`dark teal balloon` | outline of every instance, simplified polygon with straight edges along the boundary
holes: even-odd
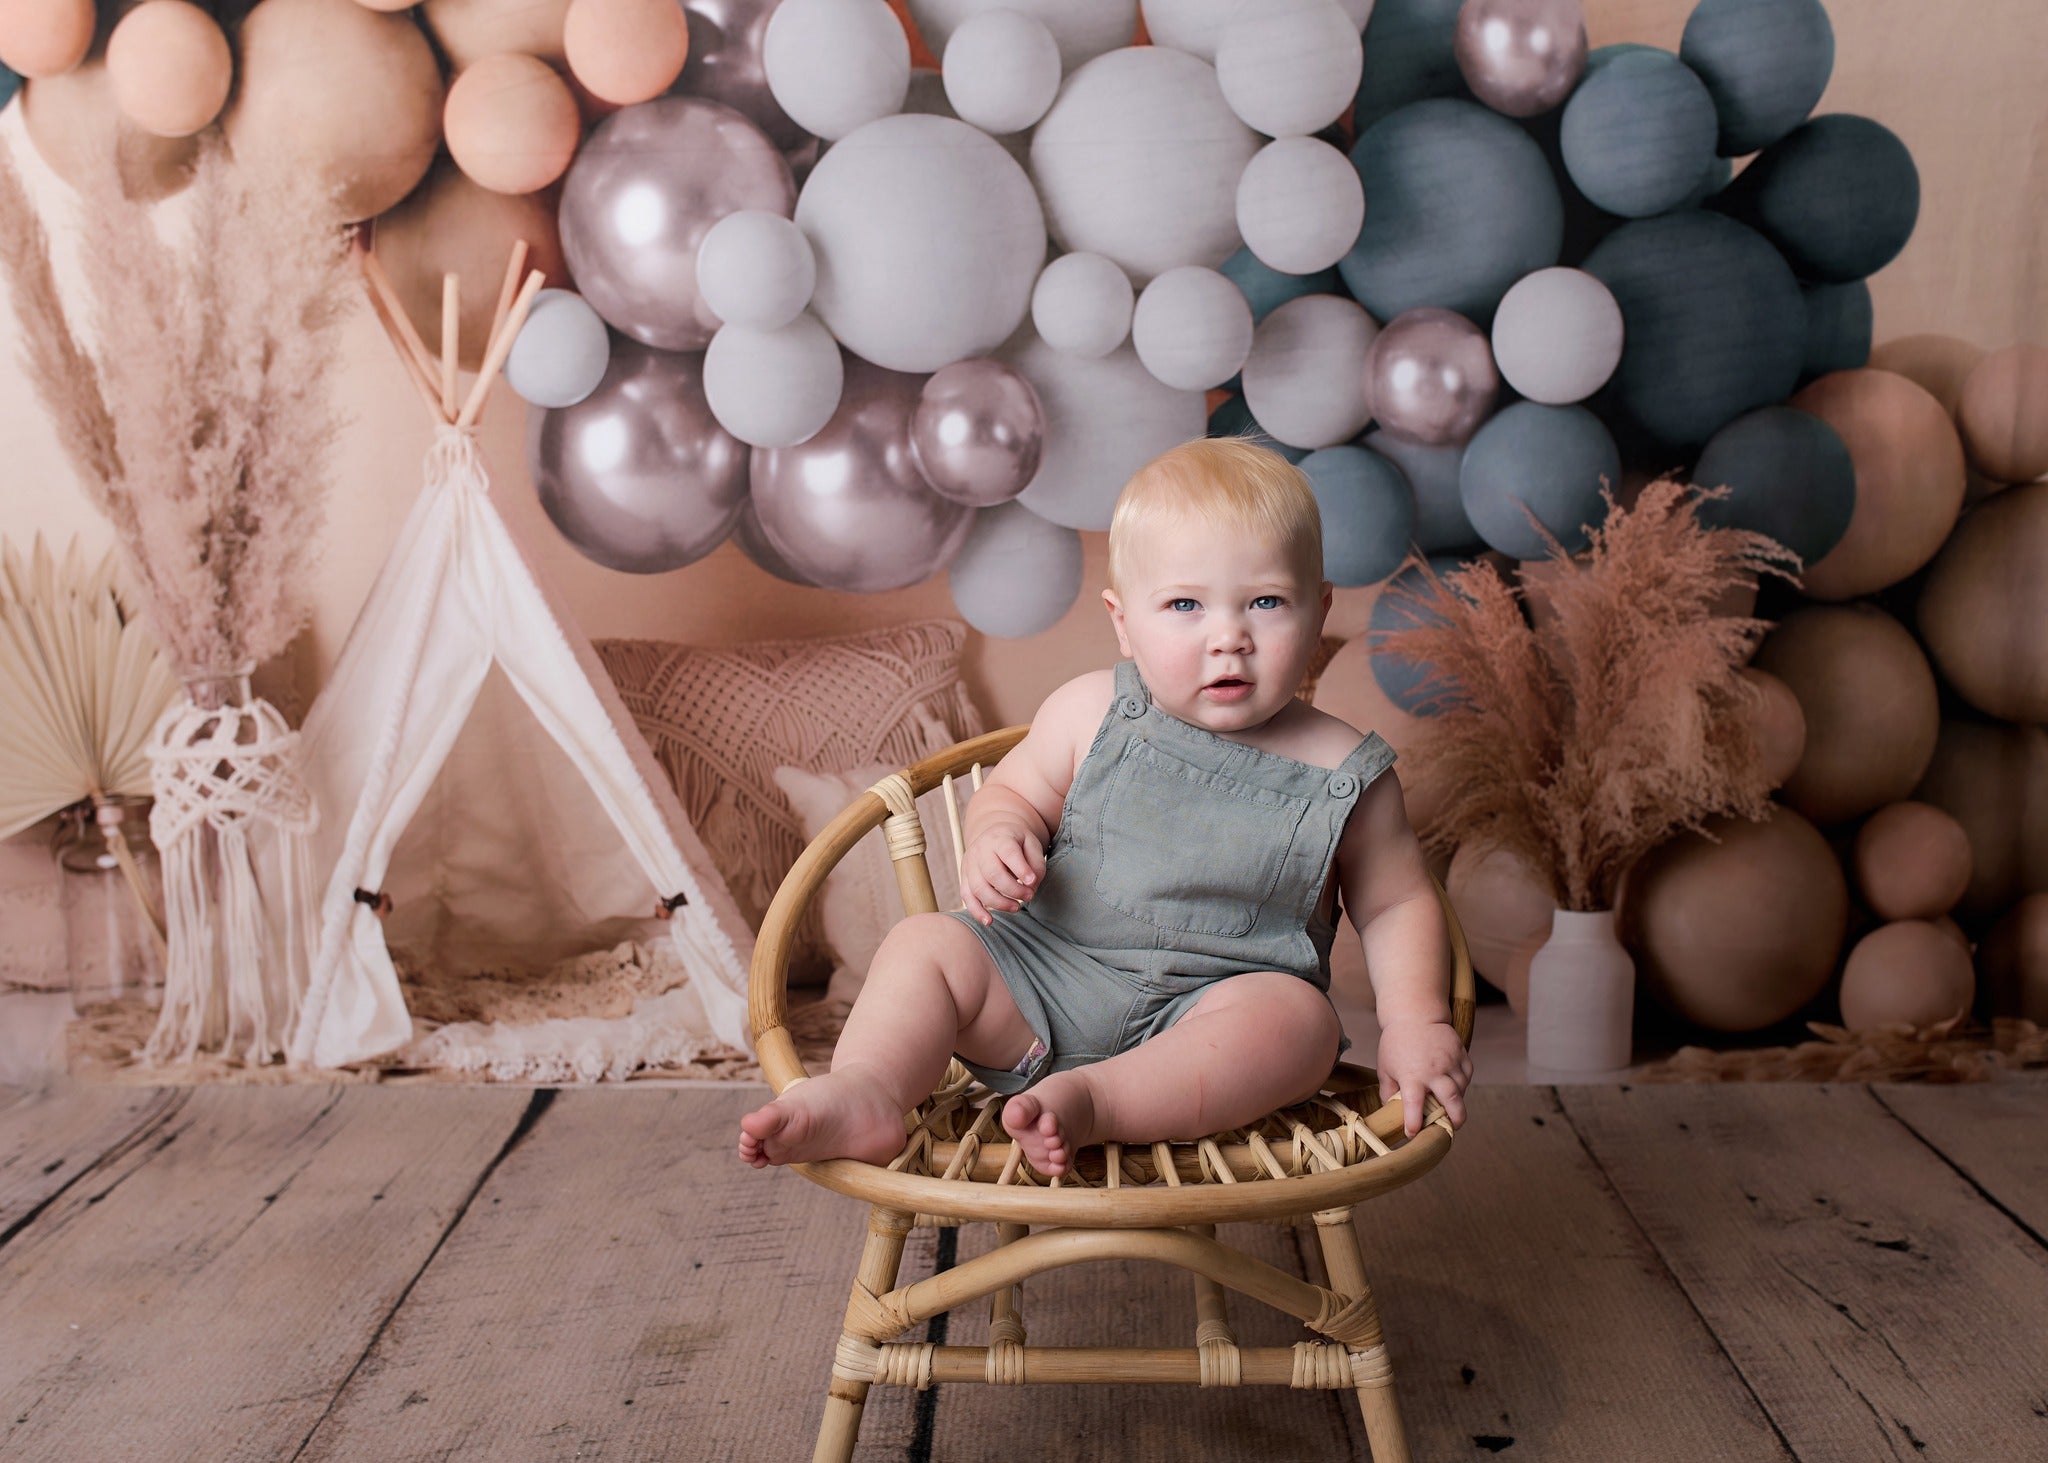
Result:
[[[1787,406],[1770,406],[1736,419],[1709,441],[1691,477],[1702,488],[1729,486],[1730,497],[1700,501],[1697,517],[1706,526],[1745,529],[1764,533],[1799,554],[1809,566],[1832,550],[1847,532],[1856,502],[1855,470],[1849,451],[1835,430],[1820,418]]]
[[[1622,458],[1610,432],[1590,410],[1580,405],[1552,406],[1522,400],[1502,410],[1480,427],[1466,447],[1461,468],[1461,495],[1468,518],[1488,545],[1518,559],[1545,559],[1551,551],[1524,511],[1524,504],[1569,553],[1588,546],[1587,526],[1602,523],[1605,512],[1601,489],[1618,489]]]
[[[1412,488],[1418,513],[1413,535],[1416,546],[1426,554],[1483,549],[1483,543],[1467,516],[1458,490],[1464,443],[1437,446],[1412,442],[1376,429],[1359,438],[1357,444],[1384,457],[1401,470]]]
[[[1412,102],[1429,98],[1471,96],[1454,54],[1456,23],[1462,0],[1379,0],[1372,10],[1362,36],[1363,67],[1353,110],[1353,134],[1359,134],[1388,114]]]
[[[1868,364],[1873,344],[1874,310],[1869,284],[1860,280],[1841,284],[1818,284],[1806,286],[1803,292],[1806,309],[1805,350],[1801,376],[1811,378],[1841,370],[1860,368]]]
[[[1405,107],[1367,129],[1350,152],[1369,203],[1359,240],[1338,266],[1351,295],[1383,322],[1418,305],[1449,308],[1485,324],[1508,288],[1527,273],[1558,263],[1564,228],[1563,200],[1539,145],[1509,120],[1470,101],[1424,100]]]
[[[1218,267],[1218,271],[1238,286],[1251,308],[1255,322],[1262,320],[1275,309],[1293,299],[1316,293],[1344,294],[1344,285],[1335,267],[1307,275],[1294,275],[1275,270],[1262,262],[1247,248],[1240,248]]]
[[[1307,450],[1283,443],[1274,438],[1256,421],[1241,395],[1231,395],[1218,404],[1208,417],[1205,435],[1209,437],[1248,436],[1255,438],[1261,446],[1267,447],[1283,456],[1291,463],[1298,463],[1309,454]]]
[[[1369,616],[1368,637],[1371,670],[1382,691],[1397,707],[1414,716],[1434,716],[1456,692],[1440,685],[1429,692],[1423,689],[1436,672],[1430,662],[1410,660],[1379,648],[1382,634],[1423,625],[1441,625],[1446,617],[1426,605],[1433,593],[1420,567],[1412,563],[1389,579],[1375,600]],[[1430,555],[1427,562],[1440,578],[1458,568],[1462,561],[1457,555]],[[1404,593],[1420,594],[1425,602],[1421,607],[1406,601]]]
[[[1709,164],[1705,172],[1681,207],[1698,207],[1717,194],[1731,182],[1733,174],[1733,164],[1729,159],[1717,156]]]
[[[1623,313],[1625,341],[1621,362],[1601,398],[1629,414],[1646,435],[1669,446],[1697,446],[1742,412],[1783,400],[1796,385],[1805,347],[1805,313],[1797,279],[1778,252],[1757,232],[1712,212],[1688,211],[1628,222],[1595,248],[1582,267],[1608,286]]]
[[[1589,50],[1587,57],[1586,68],[1582,81],[1600,67],[1620,57],[1635,55],[1670,55],[1671,53],[1655,46],[1639,43],[1624,43],[1611,44]]]
[[[1701,77],[1714,101],[1719,119],[1718,152],[1730,158],[1752,153],[1782,138],[1809,115],[1827,87],[1836,54],[1832,26],[1819,0],[1700,0],[1685,27],[1678,56]]]
[[[1757,229],[1778,248],[1802,279],[1839,283],[1868,277],[1897,257],[1916,225],[1920,199],[1919,175],[1908,150],[1894,133],[1871,119],[1848,114],[1831,114],[1806,123],[1763,152],[1718,196],[1715,206]]]
[[[23,79],[4,65],[0,65],[0,109],[4,109],[20,88]]]
[[[1631,218],[1651,216],[1684,205],[1699,185],[1714,158],[1717,121],[1714,105],[1702,81],[1671,54],[1646,50],[1611,58],[1588,72],[1563,109],[1560,142],[1564,164],[1573,183],[1588,200],[1605,211]]]
[[[1361,447],[1348,444],[1310,452],[1299,465],[1308,478],[1322,516],[1324,576],[1337,586],[1362,587],[1379,583],[1394,573],[1409,552],[1416,520],[1415,494],[1404,473],[1392,461]]]

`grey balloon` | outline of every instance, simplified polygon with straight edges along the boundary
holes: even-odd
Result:
[[[763,37],[780,0],[682,0],[689,32],[688,58],[675,90],[684,94],[708,98],[733,108],[752,120],[782,151],[795,151],[814,139],[782,110],[769,89],[763,63]]]
[[[605,377],[592,394],[575,405],[531,414],[529,464],[541,504],[559,531],[587,557],[607,567],[631,573],[657,573],[681,567],[706,555],[730,535],[747,500],[748,449],[717,424],[703,393],[701,355],[659,352],[626,340],[615,340]]]
[[[930,487],[945,499],[975,507],[987,507],[1016,498],[1037,474],[1043,454],[1045,415],[1035,389],[1013,367],[989,358],[974,358],[943,367],[926,381],[912,417],[911,440],[916,459]]]
[[[766,540],[793,570],[823,588],[872,593],[918,583],[951,563],[972,528],[975,509],[941,498],[927,485],[910,446],[910,421],[925,378],[875,366],[848,353],[842,399],[835,415],[817,434],[798,446],[755,450],[751,468],[752,501]]]
[[[1458,15],[1453,51],[1460,70],[1475,96],[1497,111],[1513,117],[1532,117],[1559,106],[1585,73],[1588,45],[1581,0],[1465,0]]]
[[[1460,474],[1465,444],[1435,446],[1411,442],[1376,429],[1359,438],[1357,444],[1384,457],[1402,469],[1414,492],[1417,512],[1413,541],[1425,555],[1481,549],[1485,546],[1465,511],[1460,492]]]
[[[1588,526],[1599,526],[1606,512],[1601,496],[1602,487],[1618,488],[1622,461],[1609,429],[1589,410],[1578,405],[1552,406],[1522,400],[1506,408],[1479,430],[1465,451],[1460,489],[1468,515],[1489,546],[1520,560],[1548,558],[1550,550],[1530,519],[1530,513],[1570,553],[1588,546]]]
[[[696,279],[696,252],[705,233],[728,213],[753,208],[790,216],[797,191],[789,165],[758,126],[730,107],[698,97],[669,95],[615,112],[595,129],[578,152],[564,183],[558,214],[566,263],[586,301],[614,328],[645,344],[672,351],[703,350],[722,322],[703,300]]]
[[[1386,431],[1421,443],[1440,445],[1466,441],[1490,415],[1498,398],[1500,379],[1488,338],[1473,322],[1452,310],[1419,306],[1390,320],[1372,343],[1366,362],[1366,393],[1378,421]]]
[[[967,623],[988,636],[1019,639],[1041,633],[1056,623],[1073,605],[1080,592],[1083,573],[1083,548],[1079,532],[1043,520],[1018,503],[1003,503],[977,513],[973,529],[950,567],[949,583],[956,608]]]

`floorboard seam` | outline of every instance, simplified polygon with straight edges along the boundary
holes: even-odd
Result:
[[[450,1236],[461,1223],[473,1203],[502,1162],[523,1142],[558,1094],[553,1088],[536,1089],[512,1132],[492,1159],[485,1165],[429,1251],[380,1320],[362,1350],[334,1390],[330,1398],[291,1456],[291,1463],[297,1463],[330,1416],[358,1372],[375,1349],[390,1324]]]
[[[41,1201],[0,1232],[0,1248],[4,1248],[56,1202],[84,1180],[134,1151],[182,1110],[188,1093],[187,1089],[170,1089],[164,1106],[146,1116],[133,1128]],[[101,1194],[101,1199],[129,1175],[123,1175],[121,1180]]]
[[[1546,1088],[1556,1114],[1563,1120],[1598,1175],[1602,1184],[1634,1226],[1672,1286],[1683,1299],[1741,1383],[1792,1463],[1800,1463],[1799,1456],[1777,1421],[1736,1359],[1700,1309],[1695,1299],[1617,1186],[1565,1106],[1559,1088],[1551,1086]],[[1625,1095],[1630,1088],[1624,1083],[1619,1090]]]
[[[1964,1181],[1988,1204],[2007,1219],[2038,1246],[2048,1250],[2048,1239],[1990,1192],[1944,1150],[1915,1128],[1911,1122],[1888,1104],[1873,1084],[1866,1084],[1866,1090],[1881,1109]]]

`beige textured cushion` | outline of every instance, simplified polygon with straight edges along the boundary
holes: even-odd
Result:
[[[772,777],[777,766],[832,772],[882,763],[889,772],[987,729],[960,679],[959,658],[968,627],[954,619],[932,619],[839,636],[706,647],[651,641],[597,641],[597,650],[749,924],[757,930],[768,903],[809,837]],[[798,984],[822,982],[830,967],[815,908],[799,931],[790,977]]]

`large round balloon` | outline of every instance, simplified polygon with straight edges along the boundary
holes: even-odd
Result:
[[[1335,123],[1354,99],[1363,70],[1359,30],[1332,0],[1267,0],[1256,7],[1233,5],[1231,20],[1219,36],[1214,58],[1218,82],[1227,101],[1241,119],[1261,133],[1277,138],[1306,136]]]
[[[1032,133],[1030,167],[1053,235],[1065,250],[1105,254],[1141,283],[1178,265],[1219,266],[1242,242],[1235,217],[1238,178],[1263,141],[1229,109],[1211,66],[1181,51],[1158,45],[1112,51],[1087,63],[1067,76],[1058,97]]]
[[[1588,43],[1580,0],[1466,0],[1459,13],[1453,51],[1463,76],[1477,98],[1495,110],[1514,117],[1531,117],[1554,109],[1570,95],[1585,71]]]
[[[1920,190],[1917,168],[1901,139],[1880,124],[1860,116],[1837,114],[1812,119],[1769,148],[1715,197],[1715,206],[1758,229],[1776,246],[1802,278],[1838,283],[1865,278],[1895,259],[1909,239],[1918,217]]]
[[[1478,551],[1485,547],[1464,506],[1459,482],[1466,443],[1435,445],[1417,443],[1376,428],[1359,438],[1359,445],[1382,456],[1400,468],[1413,489],[1418,509],[1413,541],[1421,552],[1428,555]]]
[[[1996,717],[2015,722],[2048,723],[2048,537],[2048,481],[2015,486],[1984,501],[1962,519],[1933,562],[1918,603],[1917,620],[1924,641],[1947,682],[1974,707]]]
[[[723,323],[703,299],[697,280],[697,250],[705,234],[727,214],[747,208],[788,215],[797,197],[789,166],[758,127],[730,108],[698,97],[670,95],[620,111],[601,123],[584,143],[568,173],[560,202],[560,228],[571,272],[586,299],[612,327],[646,344],[669,350],[700,350]]]
[[[1070,609],[1079,595],[1083,573],[1083,548],[1079,533],[1041,519],[1019,503],[1003,503],[978,512],[973,527],[950,567],[949,584],[955,606],[964,620],[982,633],[1001,638],[1022,638],[1046,631]]]
[[[1034,387],[1045,413],[1044,453],[1038,472],[1018,500],[1037,515],[1068,528],[1107,531],[1117,498],[1130,477],[1147,462],[1169,448],[1204,434],[1205,402],[1202,393],[1168,388],[1151,375],[1128,345],[1093,359],[1060,351],[1027,330],[998,353]]]
[[[1835,49],[1832,27],[1820,0],[1699,0],[1686,24],[1679,52],[1681,60],[1702,78],[1714,101],[1719,120],[1719,153],[1738,158],[1774,143],[1804,120],[1823,94],[1832,71]]]
[[[1958,913],[1974,917],[1994,916],[2027,894],[2048,890],[2048,819],[2039,811],[2048,804],[2048,729],[2030,725],[1950,719],[1942,723],[1933,759],[1911,796],[1944,809],[1964,825],[1972,847],[1972,871],[1969,886],[1957,907]]]
[[[842,349],[816,317],[805,311],[784,325],[769,330],[731,324],[719,329],[705,354],[704,382],[707,398],[720,423],[742,441],[760,448],[790,447],[808,440],[830,420],[840,404],[843,375]]]
[[[1286,137],[1268,144],[1248,163],[1238,183],[1236,207],[1239,227],[1249,250],[1273,270],[1298,278],[1335,266],[1356,242],[1366,209],[1358,174],[1341,151],[1316,137]]]
[[[956,360],[988,353],[1008,339],[1025,317],[1045,254],[1045,219],[1030,180],[1003,149],[985,134],[958,120],[931,115],[897,115],[870,123],[832,146],[807,179],[794,216],[818,258],[818,282],[811,306],[843,345],[871,362],[899,371],[930,372]]]
[[[1249,306],[1238,287],[1217,271],[1197,266],[1181,266],[1156,276],[1138,298],[1132,322],[1132,341],[1142,363],[1165,384],[1178,389],[1206,391],[1236,375],[1250,352],[1255,328]]]
[[[1344,287],[1338,271],[1332,267],[1305,274],[1287,273],[1265,264],[1247,247],[1236,251],[1219,268],[1219,272],[1237,284],[1251,306],[1255,322],[1261,322],[1274,310],[1288,301],[1309,294],[1344,294]]]
[[[1388,433],[1432,445],[1467,441],[1493,410],[1499,391],[1499,377],[1487,337],[1469,319],[1451,310],[1420,306],[1391,319],[1375,338],[1366,363],[1365,393],[1374,415]]]
[[[2029,482],[2048,473],[2048,349],[2028,341],[1992,352],[1973,363],[1958,387],[1954,404],[1957,422],[1968,457],[1979,470],[1998,482]]]
[[[1431,98],[1462,98],[1470,96],[1455,55],[1457,20],[1464,0],[1378,0],[1371,10],[1363,32],[1363,68],[1353,110],[1353,127],[1359,134],[1389,114],[1413,102]]]
[[[911,441],[916,460],[929,485],[943,497],[975,507],[987,507],[1014,499],[1039,471],[1045,444],[1045,414],[1035,389],[1014,368],[990,357],[958,361],[933,374],[923,386],[911,423]]]
[[[1318,504],[1323,525],[1324,573],[1336,586],[1357,587],[1375,584],[1392,576],[1409,551],[1415,523],[1415,494],[1401,470],[1393,462],[1361,447],[1347,444],[1312,452],[1300,462]]]
[[[1714,161],[1717,119],[1712,99],[1696,74],[1671,54],[1648,49],[1616,56],[1590,71],[1563,110],[1560,135],[1561,156],[1575,186],[1597,207],[1625,217],[1646,217],[1685,205]]]
[[[1671,446],[1696,446],[1746,410],[1783,400],[1795,387],[1804,350],[1805,318],[1797,280],[1780,255],[1757,232],[1717,215],[1691,212],[1627,222],[1593,249],[1582,266],[1611,290],[1624,316],[1625,345],[1611,388],[1621,406],[1647,433]]]
[[[1806,308],[1805,344],[1801,369],[1803,378],[1812,378],[1841,370],[1858,369],[1870,363],[1873,339],[1874,311],[1869,284],[1859,280],[1838,284],[1817,283],[1803,286],[1802,293]]]
[[[1611,435],[1594,414],[1582,406],[1549,406],[1523,400],[1505,408],[1480,428],[1465,450],[1461,473],[1461,497],[1472,524],[1489,545],[1519,559],[1542,559],[1552,552],[1528,517],[1530,512],[1567,552],[1576,552],[1590,543],[1588,528],[1600,525],[1605,513],[1601,489],[1618,487],[1622,462]]]
[[[1033,324],[1040,337],[1053,348],[1083,357],[1099,357],[1119,347],[1128,337],[1134,311],[1134,292],[1128,276],[1114,262],[1101,255],[1084,252],[1062,255],[1044,268],[1034,286],[1031,308]]]
[[[676,90],[681,94],[700,97],[733,107],[762,129],[778,150],[787,152],[802,146],[810,137],[775,101],[764,70],[763,51],[766,29],[781,0],[682,0],[689,31],[689,54]]]
[[[752,456],[751,481],[754,506],[764,535],[793,570],[822,587],[853,592],[877,592],[920,582],[950,563],[971,530],[976,510],[937,496],[919,471],[910,442],[910,422],[923,382],[916,376],[890,371],[849,355],[840,407],[823,429],[800,446],[756,450]]]
[[[684,566],[704,556],[730,535],[746,500],[748,451],[714,420],[703,393],[701,357],[650,350],[631,341],[615,341],[606,376],[595,392],[576,405],[530,414],[529,464],[540,502],[557,528],[587,557],[607,567],[631,573],[656,573]]]
[[[1563,205],[1552,173],[1537,143],[1512,122],[1471,102],[1425,99],[1389,115],[1364,132],[1350,152],[1369,203],[1363,229],[1339,267],[1352,294],[1381,320],[1422,305],[1452,309],[1477,320],[1487,320],[1509,287],[1528,272],[1558,263],[1563,237]]]
[[[762,53],[764,71],[776,102],[797,123],[826,141],[839,141],[864,125],[899,112],[905,99],[911,67],[908,37],[884,0],[781,0],[765,29]]]
[[[1559,267],[1536,271],[1516,283],[1502,299],[1492,327],[1493,350],[1501,374],[1520,395],[1545,404],[1558,405],[1581,401],[1605,384],[1620,361],[1624,336],[1622,314],[1611,292],[1599,280],[1580,270]]]
[[[927,0],[908,0],[907,8],[920,33],[935,54],[944,54],[955,30],[968,18],[1000,7],[1036,18],[1049,30],[1057,44],[1064,69],[1070,72],[1105,52],[1130,45],[1138,17],[1138,0],[999,0]]]
[[[508,385],[527,402],[544,407],[566,407],[586,399],[602,382],[610,362],[610,335],[601,318],[573,291],[545,288],[538,293],[504,362],[503,373]]]
[[[1856,506],[1856,473],[1850,452],[1834,429],[1814,415],[1785,406],[1768,406],[1738,418],[1709,439],[1691,479],[1704,487],[1729,486],[1729,497],[1700,501],[1697,519],[1709,527],[1745,529],[1766,534],[1811,564],[1829,553],[1847,531]]]
[[[1244,395],[1249,408],[1275,437],[1294,446],[1313,449],[1343,443],[1362,430],[1372,415],[1366,393],[1366,366],[1379,327],[1363,309],[1344,296],[1311,294],[1285,302],[1258,324],[1243,372]]]

